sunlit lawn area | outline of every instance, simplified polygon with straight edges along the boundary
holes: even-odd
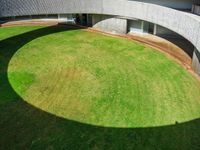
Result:
[[[0,149],[85,149],[134,149],[168,149],[196,149],[200,148],[200,105],[200,82],[190,73],[172,59],[154,49],[132,41],[120,38],[116,38],[75,28],[69,29],[66,27],[5,27],[0,29],[0,135]]]

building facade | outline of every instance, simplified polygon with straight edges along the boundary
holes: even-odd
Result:
[[[179,37],[183,38],[192,45],[189,51],[189,55],[193,58],[193,67],[196,72],[200,74],[200,8],[200,0],[0,0],[0,20],[18,19],[27,18],[36,18],[51,17],[53,18],[70,20],[75,17],[80,19],[80,24],[91,26],[98,28],[104,31],[115,33],[125,34],[129,32],[143,33],[147,33],[154,34],[159,36],[163,36]]]

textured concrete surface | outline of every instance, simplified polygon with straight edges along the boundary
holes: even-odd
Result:
[[[181,35],[190,41],[196,48],[200,53],[200,16],[176,10],[166,7],[153,4],[140,2],[136,1],[120,0],[64,0],[0,0],[0,17],[13,16],[27,15],[50,14],[65,14],[78,13],[99,14],[112,15],[117,16],[121,16],[125,18],[135,18],[148,21],[162,26],[167,28]]]
[[[192,5],[192,1],[194,0],[129,0],[131,1],[135,1],[149,3],[160,5],[172,8],[179,9],[191,9]]]
[[[192,67],[196,73],[198,73],[200,76],[200,54],[197,50],[196,48],[194,51],[194,52],[192,60]]]
[[[93,15],[92,17],[93,27],[99,29],[103,30],[103,31],[115,33],[122,34],[126,34],[127,32],[127,21],[126,19],[114,18],[112,17],[114,16],[100,15]]]

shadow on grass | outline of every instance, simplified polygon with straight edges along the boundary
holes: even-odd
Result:
[[[43,111],[28,104],[19,96],[14,91],[8,81],[7,74],[8,65],[11,58],[18,49],[27,43],[39,37],[58,32],[79,29],[76,27],[70,28],[53,26],[39,29],[22,34],[0,41],[0,150],[19,149],[19,150],[32,149],[40,150],[51,149],[70,149],[74,150],[79,149],[83,150],[92,149],[98,149],[103,150],[116,149],[125,150],[130,149],[153,150],[157,149],[159,150],[164,149],[169,150],[173,149],[182,150],[200,150],[200,119],[195,120],[185,123],[168,126],[149,128],[113,128],[93,126],[61,118]]]

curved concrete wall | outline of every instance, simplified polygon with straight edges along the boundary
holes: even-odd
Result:
[[[179,9],[189,9],[187,10],[191,9],[193,1],[194,0],[129,0],[131,1],[135,1],[149,3],[160,5],[172,8]]]
[[[148,21],[153,23],[158,24],[178,33],[187,39],[196,47],[199,52],[200,50],[200,16],[198,16],[169,8],[157,5],[135,1],[121,0],[0,0],[0,17],[17,16],[28,15],[51,14],[74,13],[102,14],[120,16],[131,19],[131,18],[135,18]]]
[[[129,18],[136,18],[144,20],[158,24],[178,33],[187,39],[200,51],[200,17],[195,15],[179,11],[169,8],[152,4],[134,1],[120,0],[0,0],[0,17],[12,16],[29,15],[48,14],[71,13],[80,13],[101,14],[114,15],[121,16]]]

